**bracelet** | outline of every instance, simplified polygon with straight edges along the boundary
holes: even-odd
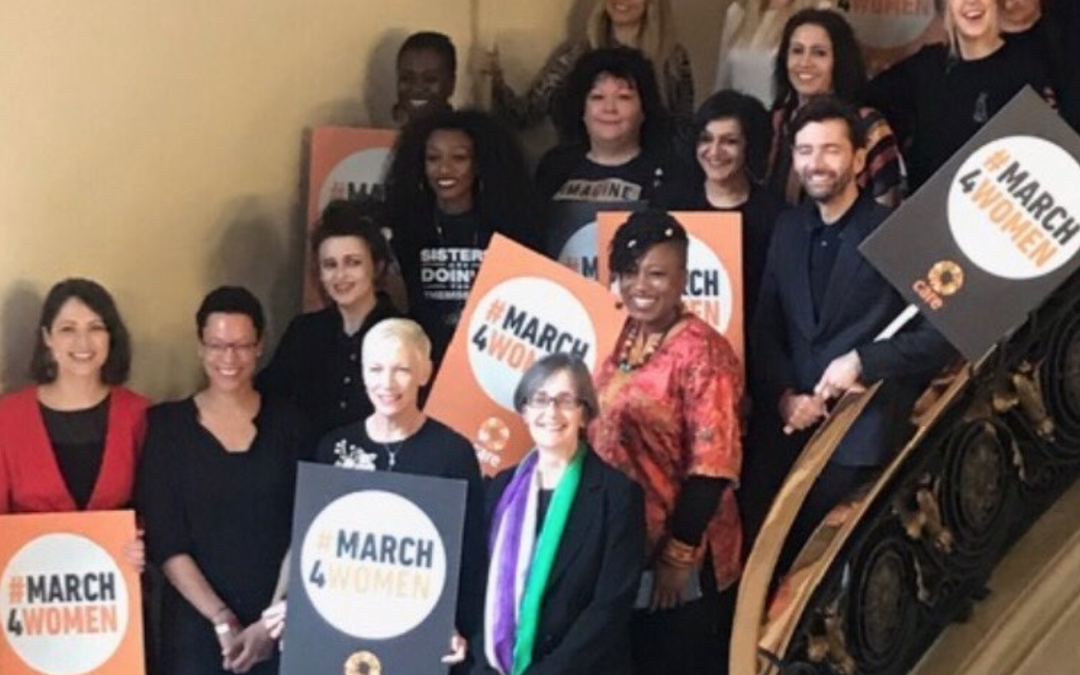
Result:
[[[672,566],[682,568],[691,567],[696,564],[698,557],[698,553],[697,548],[673,538],[669,539],[660,556],[662,561]]]
[[[236,631],[241,627],[238,619],[234,613],[228,607],[224,607],[213,614],[212,622],[214,626],[214,630],[217,635],[222,636]]]
[[[214,628],[215,634],[219,636],[223,636],[232,633],[234,629],[232,623],[226,622],[214,624]]]

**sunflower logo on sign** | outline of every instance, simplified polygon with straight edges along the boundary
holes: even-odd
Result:
[[[927,279],[934,292],[944,297],[952,296],[962,288],[964,283],[964,272],[960,265],[953,261],[947,260],[938,262],[932,266],[928,274]]]
[[[345,661],[344,668],[344,675],[381,675],[381,662],[374,654],[368,651],[361,651],[353,654]]]

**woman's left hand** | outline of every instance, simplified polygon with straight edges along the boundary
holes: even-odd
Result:
[[[695,566],[676,566],[659,559],[655,564],[654,571],[654,583],[652,599],[650,605],[650,611],[674,609],[684,603],[683,594],[689,583],[691,574],[695,573]]]
[[[449,665],[455,665],[464,661],[467,653],[468,645],[467,640],[455,631],[450,640],[450,652],[441,658],[441,663]]]
[[[136,538],[126,543],[123,548],[123,554],[128,563],[140,574],[144,571],[146,560],[146,551],[144,537],[144,530],[138,529],[136,532]]]

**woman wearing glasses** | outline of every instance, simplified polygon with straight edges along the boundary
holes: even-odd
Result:
[[[724,662],[733,593],[722,593],[738,578],[741,529],[734,493],[740,473],[741,450],[738,408],[742,392],[742,368],[726,339],[683,307],[682,296],[687,276],[688,233],[666,212],[651,210],[632,215],[618,230],[610,245],[609,262],[629,317],[614,351],[596,373],[601,415],[590,431],[597,454],[644,487],[647,525],[646,573],[642,586],[643,597],[632,623],[634,667],[638,673],[712,673]]]
[[[573,356],[555,353],[536,362],[525,374],[514,392],[513,403],[528,427],[535,447],[518,466],[498,474],[488,490],[489,556],[483,630],[473,641],[475,673],[521,673],[619,675],[631,672],[629,623],[643,560],[645,526],[641,488],[601,461],[584,440],[585,427],[598,415],[598,403],[587,368]]]
[[[259,616],[275,599],[280,568],[289,543],[296,464],[307,444],[301,416],[288,402],[259,395],[252,383],[262,346],[263,312],[258,300],[244,288],[220,287],[206,296],[196,315],[200,356],[208,386],[187,399],[151,408],[138,490],[146,521],[148,554],[160,565],[168,581],[163,609],[162,672],[168,675],[207,675],[226,672],[271,675],[277,673],[277,650]]]

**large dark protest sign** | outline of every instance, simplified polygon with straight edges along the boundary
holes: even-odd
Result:
[[[860,247],[871,263],[969,359],[980,359],[997,341],[1021,324],[1080,264],[1080,163],[1080,139],[1038,95],[1025,88]]]
[[[466,488],[463,481],[391,473],[360,471],[304,463],[300,466],[294,517],[288,601],[288,627],[283,658],[283,675],[404,673],[419,675],[447,672],[439,659],[446,654],[453,630],[458,583]]]

